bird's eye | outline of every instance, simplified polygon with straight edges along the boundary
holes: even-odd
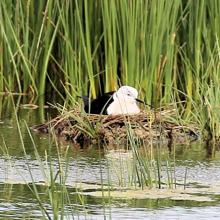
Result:
[[[131,96],[131,94],[129,93],[126,95]]]

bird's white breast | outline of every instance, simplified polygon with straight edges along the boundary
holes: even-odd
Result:
[[[115,100],[111,103],[107,109],[107,114],[111,115],[124,114],[137,114],[141,111],[140,110],[135,101],[133,102],[126,102],[126,100],[123,100],[117,99]]]

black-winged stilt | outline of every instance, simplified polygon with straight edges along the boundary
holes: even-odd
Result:
[[[138,91],[134,88],[130,86],[122,86],[115,92],[116,91],[106,93],[96,99],[89,101],[91,100],[87,97],[82,97],[84,102],[84,109],[86,113],[97,114],[106,114],[110,115],[125,114],[136,114],[140,112],[140,110],[136,102],[144,103],[144,102],[136,98],[138,97]]]

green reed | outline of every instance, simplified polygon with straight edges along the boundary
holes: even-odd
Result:
[[[219,48],[220,28],[218,24],[220,17],[220,4],[218,0],[204,0],[198,1],[182,0],[135,0],[131,1],[123,0],[118,1],[98,0],[68,0],[64,2],[59,0],[23,1],[1,0],[0,8],[0,92],[12,91],[37,95],[55,93],[63,98],[68,103],[74,103],[77,95],[88,94],[93,98],[101,93],[116,89],[122,84],[127,84],[135,87],[139,90],[141,98],[156,106],[164,103],[185,101],[177,106],[181,113],[184,120],[191,121],[197,120],[202,125],[206,124],[206,118],[204,114],[208,109],[200,112],[196,110],[205,106],[204,100],[207,99],[212,113],[208,115],[210,122],[208,126],[215,137],[219,137],[217,128],[219,123],[215,116],[216,107],[214,102],[220,94],[217,88],[219,84]],[[215,99],[212,102],[209,98]]]
[[[128,144],[128,148],[132,153],[133,158],[132,161],[132,166],[126,168],[132,173],[132,177],[130,180],[129,184],[133,186],[138,187],[137,186],[143,189],[146,187],[152,188],[156,188],[160,189],[165,187],[170,189],[175,187],[176,183],[175,176],[175,157],[170,159],[169,155],[162,150],[163,145],[158,139],[158,143],[154,144],[153,143],[147,144],[142,142],[137,138],[136,138],[134,133],[129,122],[128,122],[127,126]],[[130,168],[133,167],[133,169]]]
[[[18,107],[11,96],[12,102],[12,106],[14,113],[14,118],[18,132],[18,134],[23,152],[23,155],[31,181],[27,182],[26,178],[20,172],[20,174],[28,188],[35,198],[39,207],[39,209],[42,213],[42,217],[46,219],[62,219],[67,216],[73,215],[73,210],[67,211],[65,207],[67,204],[71,204],[69,193],[67,189],[66,183],[68,167],[68,159],[67,152],[68,154],[68,149],[63,153],[56,142],[56,139],[51,136],[49,142],[50,143],[47,150],[45,152],[45,157],[40,156],[37,146],[35,142],[28,126],[24,120],[23,127],[17,115]],[[35,157],[38,162],[41,173],[44,178],[44,182],[46,189],[45,195],[48,195],[48,199],[51,206],[52,211],[48,210],[43,201],[42,196],[38,189],[38,185],[32,171],[29,158],[27,151],[26,152],[27,147],[24,141],[24,131],[26,131],[31,141],[31,143]],[[55,169],[52,163],[52,156],[51,152],[54,151],[54,143],[55,141],[57,155],[58,167],[59,168]],[[3,149],[8,158],[10,163],[10,155],[8,149],[8,147],[3,140],[4,145]]]

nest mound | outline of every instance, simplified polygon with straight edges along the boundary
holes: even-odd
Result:
[[[172,118],[175,114],[175,110],[151,111],[142,111],[141,113],[133,115],[103,115],[87,114],[73,110],[71,110],[43,124],[33,126],[32,128],[36,131],[44,133],[55,133],[58,137],[63,137],[67,140],[77,143],[81,145],[87,143],[100,143],[112,144],[125,143],[131,140],[148,142],[149,143],[161,141],[166,141],[180,143],[187,143],[198,138],[198,129],[194,126],[185,126],[172,122]]]

